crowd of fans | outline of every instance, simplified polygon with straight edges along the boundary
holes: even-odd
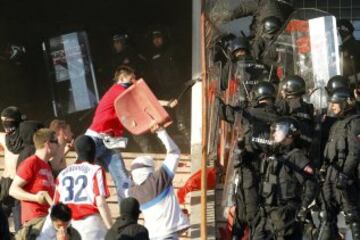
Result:
[[[0,182],[0,239],[97,239],[177,239],[189,226],[189,220],[181,210],[173,189],[172,183],[180,157],[180,150],[164,128],[156,123],[151,123],[149,127],[166,148],[167,154],[160,168],[155,170],[153,157],[149,156],[139,156],[131,163],[131,169],[127,169],[118,146],[110,147],[105,141],[127,142],[124,136],[125,130],[115,113],[114,102],[117,97],[136,81],[141,74],[141,57],[132,51],[127,41],[127,34],[114,34],[113,40],[115,53],[113,75],[114,83],[105,93],[98,104],[91,124],[83,135],[74,138],[70,125],[63,120],[55,119],[47,126],[40,122],[27,119],[17,106],[9,106],[1,111],[1,119],[4,130],[0,135],[0,142],[4,155],[4,170]],[[153,46],[150,61],[156,71],[153,78],[162,81],[161,85],[166,89],[168,84],[164,79],[175,79],[176,75],[172,77],[173,71],[169,66],[173,64],[172,56],[166,47],[164,35],[160,30],[151,31]],[[112,213],[106,200],[110,196],[105,171],[109,172],[116,187],[117,199],[120,206],[120,217],[113,223]],[[73,148],[77,155],[75,163],[68,165],[65,160],[68,153]],[[13,216],[15,232],[10,233],[8,219]],[[145,227],[137,223],[140,213],[144,215]],[[163,68],[156,68],[157,61],[162,61]],[[149,79],[149,86],[155,84]]]

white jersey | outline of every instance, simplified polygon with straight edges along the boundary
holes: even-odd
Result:
[[[69,206],[72,211],[72,219],[77,220],[82,219],[90,215],[99,213],[95,201],[96,196],[102,196],[107,197],[110,195],[106,180],[105,173],[102,167],[98,165],[83,162],[78,164],[74,164],[61,171],[57,178],[56,183],[55,202],[61,202]]]

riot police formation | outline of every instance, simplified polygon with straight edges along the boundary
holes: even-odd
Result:
[[[297,120],[291,117],[280,117],[272,126],[272,134],[273,148],[272,153],[261,162],[260,174],[261,174],[260,194],[261,198],[261,206],[256,217],[255,229],[252,238],[257,240],[264,239],[302,239],[302,223],[306,221],[310,203],[315,199],[317,186],[311,161],[307,157],[300,143],[300,126]]]
[[[233,161],[235,190],[233,195],[236,205],[236,219],[233,231],[233,235],[242,236],[243,224],[247,224],[251,230],[250,239],[303,239],[338,239],[337,215],[343,211],[346,223],[352,231],[353,239],[360,239],[359,197],[357,193],[360,176],[360,117],[357,113],[357,109],[360,105],[360,89],[358,82],[359,62],[358,43],[353,36],[354,29],[350,22],[342,20],[338,22],[338,28],[342,41],[341,49],[343,74],[330,77],[325,88],[329,102],[329,109],[314,109],[313,105],[306,100],[311,99],[313,92],[309,91],[311,79],[306,81],[301,76],[285,73],[278,86],[270,84],[279,80],[273,78],[272,68],[278,64],[278,55],[272,44],[283,24],[291,12],[291,7],[286,15],[282,13],[278,5],[291,6],[288,1],[263,1],[240,1],[232,13],[232,19],[253,14],[254,18],[251,28],[250,45],[244,37],[237,38],[230,33],[221,39],[222,50],[218,52],[217,57],[223,64],[221,80],[221,90],[227,90],[232,76],[240,76],[240,88],[237,92],[237,106],[233,107],[220,102],[220,115],[222,119],[232,124],[235,135]],[[314,226],[309,206],[315,204],[314,211],[320,211],[320,226]],[[263,65],[263,72],[252,71],[251,65]],[[238,74],[240,70],[246,74]]]
[[[234,128],[239,128],[236,134],[237,154],[234,155],[233,164],[236,172],[235,177],[237,184],[234,190],[234,195],[236,206],[236,220],[237,224],[234,230],[233,236],[240,237],[243,235],[244,224],[247,224],[253,231],[254,221],[259,203],[259,200],[260,164],[265,155],[268,153],[270,145],[270,126],[278,116],[274,104],[276,93],[274,86],[268,82],[260,82],[254,86],[251,92],[253,101],[252,106],[239,106],[233,107],[225,104],[220,101],[221,106],[220,109],[221,118],[226,121],[235,125]]]
[[[349,88],[338,88],[333,91],[329,97],[329,107],[331,111],[338,120],[332,125],[324,153],[324,162],[321,171],[324,181],[322,189],[324,195],[323,200],[321,218],[321,224],[319,240],[332,239],[336,239],[338,235],[337,216],[341,210],[344,212],[345,221],[352,231],[353,240],[360,239],[360,227],[358,189],[358,174],[360,147],[360,116],[356,114],[353,96]]]

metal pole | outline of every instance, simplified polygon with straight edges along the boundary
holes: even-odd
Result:
[[[201,0],[201,18],[200,25],[201,57],[202,81],[202,93],[203,97],[202,98],[202,150],[201,148],[202,153],[201,168],[201,227],[200,225],[201,231],[201,239],[206,240],[207,238],[207,218],[206,214],[207,206],[207,146],[207,133],[208,125],[207,127],[208,117],[207,118],[208,101],[207,92],[208,84],[206,64],[206,54],[205,23],[205,0]]]

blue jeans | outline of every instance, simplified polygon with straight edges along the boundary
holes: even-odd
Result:
[[[121,158],[121,153],[111,149],[107,149],[104,144],[102,139],[96,137],[92,137],[95,142],[96,146],[96,156],[97,160],[110,174],[115,184],[119,201],[125,197],[125,190],[130,187],[130,179],[122,157]]]

